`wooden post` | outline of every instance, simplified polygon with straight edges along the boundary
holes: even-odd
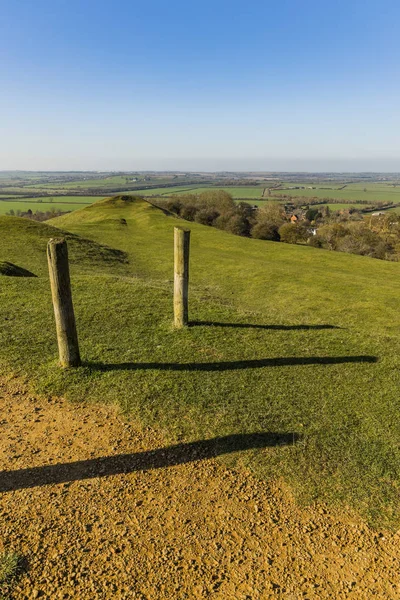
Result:
[[[190,236],[190,230],[185,230],[179,227],[175,227],[174,230],[174,324],[178,329],[188,325],[188,298],[189,276],[189,258]]]
[[[62,367],[76,367],[81,364],[71,290],[69,270],[67,242],[63,239],[50,239],[47,248],[48,263],[57,334],[60,362]]]

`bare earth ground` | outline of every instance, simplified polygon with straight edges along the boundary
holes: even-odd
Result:
[[[259,482],[246,473],[228,470],[214,459],[202,459],[194,449],[165,449],[162,440],[152,431],[143,431],[123,419],[114,408],[99,406],[76,406],[57,398],[40,399],[32,396],[15,380],[0,379],[0,551],[8,547],[26,556],[28,566],[9,597],[15,599],[47,598],[52,599],[176,599],[255,600],[279,597],[287,599],[361,598],[400,599],[400,534],[372,531],[359,519],[330,511],[320,505],[306,509],[296,506],[288,491],[281,486]]]

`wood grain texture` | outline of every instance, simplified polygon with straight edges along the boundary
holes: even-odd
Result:
[[[188,301],[189,279],[189,260],[190,238],[190,230],[185,230],[179,227],[175,227],[174,230],[174,323],[175,327],[180,328],[188,325]]]
[[[80,366],[81,362],[79,350],[78,339],[72,297],[70,280],[67,243],[64,239],[50,239],[48,243],[47,250],[49,272],[56,326],[60,363],[63,368]]]

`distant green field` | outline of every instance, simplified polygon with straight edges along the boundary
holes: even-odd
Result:
[[[22,211],[26,211],[30,209],[34,212],[39,211],[44,212],[54,210],[73,211],[91,204],[98,199],[86,196],[79,197],[67,196],[60,198],[56,198],[51,202],[49,198],[45,197],[41,198],[34,198],[8,201],[0,199],[0,214],[7,214],[13,209],[15,213],[19,210]]]
[[[383,182],[363,183],[352,183],[345,186],[353,190],[357,189],[362,191],[365,187],[367,190],[384,191],[400,191],[400,186],[399,182]]]
[[[45,189],[49,188],[62,190],[63,189],[71,189],[80,188],[97,187],[118,186],[126,184],[126,176],[112,176],[112,177],[93,179],[89,178],[76,181],[61,183],[57,185],[53,183],[47,183],[40,186],[41,189]],[[28,187],[35,187],[35,183],[31,186],[25,186]]]
[[[368,205],[359,204],[351,203],[331,203],[327,204],[324,204],[314,205],[315,207],[322,208],[328,206],[331,211],[340,210],[350,208],[355,208],[361,210],[361,209],[370,208]]]
[[[283,205],[284,203],[276,199],[272,198],[273,199],[267,198],[261,200],[249,198],[244,199],[236,198],[235,199],[237,203],[242,202],[244,202],[251,205],[252,206],[256,206],[260,207],[264,206],[270,202],[276,202],[278,205],[281,204]]]
[[[221,189],[231,194],[233,198],[248,198],[261,199],[265,186],[241,186],[239,187],[223,187],[219,188],[213,187],[211,189],[213,190],[217,189]],[[209,191],[210,187],[200,187],[195,189],[197,194],[202,192]]]
[[[333,186],[330,190],[326,184],[315,189],[307,189],[311,186],[305,186],[305,189],[278,189],[272,190],[273,197],[266,196],[265,200],[274,200],[274,197],[283,195],[296,197],[321,198],[330,198],[347,200],[349,205],[357,200],[365,201],[372,204],[377,201],[394,202],[392,203],[400,202],[400,187],[394,188],[392,186],[377,184],[351,184],[342,189],[343,186]],[[240,198],[260,200],[263,196],[264,186],[246,186],[228,187],[203,186],[199,187],[193,186],[162,188],[156,188],[145,190],[133,190],[128,193],[136,193],[142,196],[152,196],[156,195],[163,196],[178,195],[188,193],[198,194],[211,189],[221,189],[229,193],[236,199]]]
[[[180,175],[174,176],[166,174],[146,176],[150,179],[143,182],[144,175],[111,175],[106,177],[98,176],[79,179],[75,181],[60,181],[61,174],[54,176],[54,183],[44,174],[29,174],[8,176],[2,178],[1,182],[11,186],[7,189],[0,188],[0,214],[19,209],[26,210],[33,207],[21,204],[16,207],[9,205],[5,207],[1,204],[2,197],[11,197],[17,192],[54,194],[52,207],[56,209],[74,210],[76,201],[90,204],[106,195],[112,195],[114,189],[131,186],[129,190],[123,193],[146,197],[155,196],[165,198],[171,196],[180,196],[191,193],[196,194],[211,190],[221,189],[231,194],[235,200],[243,200],[261,207],[267,201],[279,201],[282,196],[313,198],[320,199],[330,198],[340,200],[339,204],[329,204],[331,210],[338,210],[350,207],[354,204],[357,208],[363,208],[378,202],[400,203],[400,183],[387,181],[349,183],[337,181],[322,180],[317,177],[307,180],[282,183],[283,189],[272,189],[273,196],[263,196],[266,184],[242,186],[214,186],[210,178],[210,184],[194,184],[184,185],[185,177]],[[82,194],[88,193],[99,194],[99,196],[89,196],[57,198],[59,193],[70,193],[74,190]],[[48,198],[42,197],[42,210],[48,210]],[[21,199],[24,203],[37,202],[36,198]],[[162,184],[181,183],[170,187],[158,187]],[[151,185],[158,186],[148,189],[137,189]],[[296,186],[305,189],[284,189]],[[193,177],[188,174],[188,180],[193,182]],[[19,202],[19,197],[15,196],[15,202]],[[355,203],[361,200],[367,204]],[[141,181],[132,181],[137,178]],[[38,181],[47,181],[39,184]]]
[[[351,184],[342,189],[326,189],[327,186],[316,187],[318,189],[309,189],[305,185],[306,189],[290,189],[274,190],[273,195],[287,195],[295,197],[302,196],[306,197],[329,198],[341,199],[350,201],[361,200],[371,203],[378,201],[393,202],[400,202],[400,187],[395,188],[391,187],[372,184]]]
[[[68,190],[77,189],[94,189],[98,188],[102,189],[107,187],[112,188],[129,185],[129,184],[142,186],[158,184],[169,183],[173,181],[172,177],[158,177],[152,178],[148,181],[132,181],[137,178],[134,176],[117,175],[98,179],[90,178],[56,184],[50,182],[45,184],[40,185],[40,189]],[[25,189],[38,188],[37,184],[32,183],[32,186],[26,186]]]
[[[350,208],[355,208],[359,209],[368,208],[370,207],[367,205],[351,203],[331,203],[329,204],[317,204],[312,206],[316,207],[321,208],[329,206],[330,210],[332,211]],[[283,202],[276,198],[268,198],[268,197],[262,200],[257,200],[249,199],[245,201],[252,205],[259,206],[265,206],[269,202],[275,202],[279,203],[284,204]]]
[[[257,199],[261,198],[265,186],[218,187],[214,186],[200,187],[194,185],[192,186],[180,186],[165,188],[158,188],[143,190],[132,191],[128,193],[136,193],[141,196],[152,196],[156,195],[163,196],[186,194],[190,193],[197,194],[207,191],[214,190],[223,190],[231,194],[233,198],[253,198]]]
[[[44,192],[57,194],[69,192],[73,190],[82,193],[91,190],[94,194],[98,193],[103,194],[108,188],[111,196],[113,190],[131,185],[130,189],[125,193],[143,196],[159,196],[164,197],[192,193],[197,194],[210,189],[223,189],[232,195],[236,199],[261,200],[266,184],[243,186],[225,186],[217,187],[211,184],[194,184],[184,185],[186,178],[182,176],[174,177],[166,175],[158,176],[151,175],[148,181],[143,181],[144,174],[139,176],[140,181],[132,181],[138,177],[131,175],[111,175],[107,177],[84,178],[73,181],[60,181],[58,176],[54,182],[48,180],[44,183],[38,183],[39,177],[29,177],[27,186],[27,175],[19,187],[19,180],[15,177],[1,180],[11,186],[7,189],[1,188],[1,194],[10,196],[17,192],[38,193]],[[310,178],[309,182],[301,181],[286,182],[282,183],[283,189],[275,189],[271,192],[275,197],[284,195],[293,197],[324,198],[333,198],[349,203],[360,200],[373,204],[379,201],[400,203],[400,184],[396,182],[364,182],[352,183],[323,181]],[[148,189],[139,189],[142,187],[176,183],[182,184],[169,187],[155,187]],[[305,189],[287,189],[295,186]],[[189,174],[188,179],[194,181]]]
[[[142,196],[168,196],[177,193],[193,193],[197,188],[195,185],[189,186],[164,187],[148,189],[139,189],[137,190],[133,189],[126,193]]]

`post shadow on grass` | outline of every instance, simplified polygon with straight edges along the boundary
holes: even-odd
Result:
[[[131,371],[150,370],[173,371],[189,371],[219,372],[258,368],[309,365],[330,365],[352,363],[375,363],[379,360],[376,356],[362,355],[357,356],[317,357],[282,357],[248,360],[230,361],[191,363],[175,363],[137,362],[115,363],[106,364],[102,363],[85,363],[86,366],[93,370],[104,371]]]
[[[187,443],[183,443],[153,450],[127,454],[123,454],[73,462],[0,472],[0,493],[46,485],[63,483],[113,475],[164,468],[215,457],[233,452],[279,446],[293,445],[302,438],[298,433],[257,432],[244,434],[235,434]]]
[[[338,326],[328,324],[310,325],[305,324],[303,325],[267,325],[259,324],[237,323],[218,322],[208,321],[189,321],[189,327],[197,327],[202,326],[211,327],[234,328],[262,329],[269,330],[280,330],[284,331],[293,330],[317,330],[342,329]]]

